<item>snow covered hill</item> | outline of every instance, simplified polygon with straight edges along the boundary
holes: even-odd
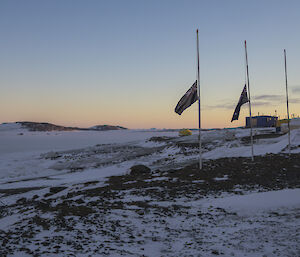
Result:
[[[99,125],[88,128],[70,127],[62,126],[49,123],[45,122],[34,122],[22,121],[24,122],[6,123],[0,124],[0,131],[22,130],[29,131],[36,131],[40,132],[42,131],[46,132],[53,131],[83,131],[81,130],[87,131],[91,130],[102,131],[115,130],[128,129],[120,126],[104,125]]]
[[[22,130],[22,125],[18,123],[4,123],[0,124],[0,132],[7,132],[11,131]]]

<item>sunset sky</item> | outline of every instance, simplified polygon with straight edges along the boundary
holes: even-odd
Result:
[[[89,127],[98,124],[120,125],[130,128],[168,128],[197,127],[197,104],[193,105],[180,116],[174,112],[175,105],[196,79],[196,29],[199,28],[202,120],[203,128],[243,126],[249,111],[246,104],[242,108],[239,121],[230,123],[232,115],[245,82],[245,69],[244,40],[247,40],[250,78],[250,87],[254,114],[274,115],[276,109],[281,118],[286,116],[283,48],[287,50],[287,59],[290,105],[290,114],[300,115],[300,1],[262,0],[257,1],[229,0],[192,1],[160,0],[154,1],[132,0],[122,1],[80,0],[22,1],[0,0],[0,122],[27,121],[49,122],[61,125]]]

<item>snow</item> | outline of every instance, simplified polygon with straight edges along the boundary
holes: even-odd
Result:
[[[50,184],[53,186],[66,183],[70,181],[74,182],[85,181],[86,177],[98,179],[112,175],[125,173],[135,162],[158,167],[163,164],[173,167],[197,160],[198,156],[197,148],[187,151],[179,147],[161,142],[147,141],[152,137],[163,136],[178,137],[172,142],[196,142],[197,134],[186,137],[179,137],[177,132],[146,131],[134,130],[108,131],[100,132],[96,131],[56,132],[23,132],[22,136],[16,130],[18,124],[2,124],[0,135],[0,184],[10,181],[36,178],[35,184],[42,186],[50,181],[39,181],[39,177],[53,176]],[[202,132],[203,136],[203,143],[208,145],[209,150],[203,152],[203,159],[215,159],[227,157],[251,157],[251,146],[242,144],[238,139],[250,134],[248,129],[237,129],[235,130],[215,130]],[[255,142],[254,149],[254,155],[263,155],[269,153],[278,153],[286,151],[288,140],[287,134],[276,138],[262,139]],[[298,153],[300,149],[300,129],[291,131],[292,153]],[[135,156],[130,153],[134,151],[127,147],[136,147],[136,156],[140,151],[144,151],[146,155],[130,162]],[[71,179],[67,170],[79,168],[78,172],[73,172]],[[255,134],[265,133],[271,129],[258,129]],[[31,181],[18,183],[18,186],[30,186]],[[104,167],[107,161],[111,162],[110,168]],[[63,156],[55,161],[55,156]],[[84,174],[79,170],[84,169]],[[8,131],[8,127],[14,128]],[[15,186],[12,182],[11,187]]]
[[[69,254],[77,256],[104,256],[96,251],[104,250],[111,255],[110,249],[114,249],[113,256],[131,255],[138,256],[214,256],[219,253],[225,256],[296,256],[299,249],[299,230],[300,188],[295,188],[264,192],[248,191],[239,184],[229,193],[209,194],[202,198],[197,195],[193,199],[182,196],[171,200],[161,201],[146,195],[140,195],[134,190],[126,190],[126,187],[140,182],[135,180],[119,183],[123,187],[109,203],[117,206],[98,215],[93,226],[88,223],[94,219],[69,215],[65,220],[73,219],[74,225],[80,232],[80,236],[71,230],[41,230],[41,225],[34,225],[37,233],[29,242],[25,242],[31,250],[38,249],[49,251],[48,247],[38,244],[54,236],[72,242],[79,237],[87,239],[85,252],[63,243],[55,242]],[[80,191],[103,188],[107,185],[109,177],[130,174],[130,167],[137,164],[143,164],[151,168],[152,172],[158,169],[164,172],[189,165],[198,160],[198,149],[180,146],[180,143],[197,143],[197,133],[187,137],[178,137],[177,131],[139,130],[50,132],[30,132],[21,128],[18,124],[0,124],[0,190],[25,190],[16,194],[0,193],[0,205],[11,206],[11,213],[3,213],[0,207],[0,231],[14,231],[17,235],[20,221],[25,226],[31,226],[30,220],[36,215],[52,223],[56,214],[36,213],[25,204],[24,210],[16,210],[18,201],[37,199],[34,204],[52,199],[52,204],[61,204],[64,200],[83,201],[83,206],[93,206],[101,200],[100,192],[84,197]],[[241,139],[250,135],[248,129],[202,131],[203,156],[207,161],[227,157],[251,157],[251,147]],[[275,137],[255,140],[254,151],[255,155],[280,154],[287,152],[288,139],[286,134]],[[148,189],[164,194],[164,187],[154,187],[155,183],[166,183],[175,182],[180,179],[163,175],[157,178],[155,174],[142,182],[151,184]],[[300,129],[291,130],[292,153],[300,153]],[[225,166],[224,173],[216,176],[211,180],[218,184],[231,182]],[[208,183],[203,177],[191,180],[191,184],[199,184],[199,189]],[[167,137],[176,139],[158,142],[148,141],[152,137]],[[254,134],[259,135],[270,133],[275,129],[257,129]],[[12,256],[26,256],[25,252],[16,249]],[[61,191],[51,195],[50,189],[62,187]],[[55,252],[49,252],[46,256],[53,256]],[[109,193],[115,193],[116,189],[112,189]],[[178,212],[175,206],[181,206]],[[139,201],[145,208],[138,205]],[[115,233],[111,233],[114,226]],[[111,238],[117,236],[118,240]]]
[[[231,141],[233,142],[228,142],[224,144],[224,145],[207,152],[203,154],[203,157],[207,159],[216,159],[226,157],[251,157],[251,145],[245,146],[241,145],[235,141]],[[254,144],[254,155],[263,155],[267,154],[272,153],[276,154],[282,152],[288,145],[288,135],[286,134],[274,139],[267,139],[261,140]],[[295,130],[291,131],[291,147],[298,147],[300,140],[300,129]]]
[[[221,181],[228,180],[228,175],[224,175],[223,177],[217,177],[213,179],[216,181]]]
[[[125,144],[134,143],[138,145],[145,145],[145,147],[152,147],[159,144],[145,141],[150,138],[157,135],[158,133],[154,132],[134,131],[107,131],[101,132],[95,131],[49,132],[33,132],[23,131],[23,135],[19,135],[19,130],[15,131],[14,129],[9,131],[0,132],[0,184],[3,178],[26,178],[34,176],[47,176],[53,174],[53,170],[50,166],[54,166],[53,162],[41,158],[42,154],[49,155],[53,154],[53,152],[76,149],[80,149],[92,147],[98,144],[112,144],[116,143],[121,144]],[[160,136],[172,136],[177,135],[177,132],[159,132]],[[62,169],[69,166],[57,163],[56,167],[62,166]],[[6,125],[1,124],[0,127],[4,126],[7,129]],[[13,124],[15,129],[17,124]],[[102,174],[108,175],[104,171]]]
[[[1,219],[0,218],[1,222],[0,225],[0,229],[3,230],[10,226],[11,225],[12,225],[18,221],[19,221],[21,215],[17,214],[9,216],[8,216]]]
[[[23,130],[21,124],[15,123],[2,123],[4,124],[0,124],[0,132],[3,132],[8,131],[8,132],[12,131],[16,131],[21,132],[26,131],[24,128]]]
[[[290,125],[295,126],[300,126],[300,118],[295,118],[291,120]]]
[[[300,207],[300,189],[286,189],[284,190],[255,193],[249,195],[233,196],[216,199],[206,204],[206,206],[212,206],[215,208],[223,208],[228,211],[234,211],[241,215],[256,215],[260,212],[263,212],[285,208],[285,209],[289,208]]]
[[[1,142],[0,147],[0,155],[9,153],[24,152],[36,152],[57,151],[80,148],[91,146],[98,144],[118,143],[139,142],[144,141],[158,134],[157,132],[148,132],[131,130],[113,131],[86,131],[40,132],[28,132],[30,131],[23,132],[23,135],[19,135],[19,130],[15,131],[6,131],[5,129],[3,133],[0,129],[0,138]],[[159,136],[177,136],[178,132],[159,132]],[[0,128],[4,125],[0,125]]]

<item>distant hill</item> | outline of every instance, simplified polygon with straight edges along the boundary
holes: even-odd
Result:
[[[23,122],[16,122],[16,124],[20,124],[22,128],[27,129],[30,131],[68,131],[77,130],[77,128],[73,127],[67,127],[53,124],[44,122],[31,122],[25,121]]]
[[[127,128],[120,126],[104,125],[95,125],[97,126],[90,127],[89,130],[105,131],[106,130],[126,130]]]
[[[119,126],[105,125],[98,125],[88,128],[70,127],[62,126],[44,122],[39,122],[21,121],[23,122],[19,122],[11,123],[12,124],[17,124],[21,126],[21,128],[26,129],[30,131],[73,131],[77,130],[94,131],[99,131],[118,130],[126,130],[127,128]],[[7,126],[9,124],[7,123],[2,123]]]

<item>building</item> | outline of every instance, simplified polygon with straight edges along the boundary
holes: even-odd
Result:
[[[276,126],[276,122],[278,119],[278,117],[272,116],[253,116],[252,119],[252,127],[257,128],[270,127],[274,127]],[[250,126],[250,117],[246,117],[246,127],[249,128]]]

